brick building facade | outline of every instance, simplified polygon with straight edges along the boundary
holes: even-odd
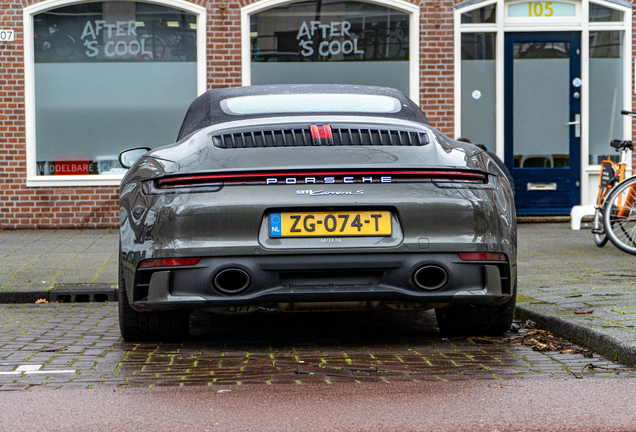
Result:
[[[192,85],[196,94],[208,89],[258,83],[264,67],[268,67],[265,49],[255,53],[257,33],[254,16],[261,14],[257,24],[264,28],[269,16],[264,12],[288,4],[277,1],[198,1],[188,11],[194,18],[183,19],[180,25],[188,24],[197,46],[194,60],[187,55],[177,61],[178,39],[146,32],[143,41],[139,35],[153,23],[170,24],[170,10],[145,10],[136,3],[136,19],[113,18],[114,22],[129,23],[119,28],[114,23],[109,31],[122,36],[107,43],[108,19],[85,18],[96,13],[116,17],[130,17],[126,5],[111,7],[102,1],[99,8],[81,7],[59,0],[28,2],[2,0],[0,31],[14,31],[14,40],[0,41],[1,89],[0,121],[2,133],[0,152],[0,228],[83,228],[118,227],[119,219],[117,179],[121,177],[110,161],[106,170],[85,171],[77,162],[94,156],[39,157],[51,148],[64,147],[63,141],[46,141],[60,132],[55,128],[57,115],[64,117],[62,134],[86,127],[81,113],[74,113],[55,91],[66,88],[48,72],[54,69],[73,82],[72,66],[91,69],[98,78],[101,62],[86,57],[90,52],[121,55],[118,67],[148,68],[153,61],[168,59],[175,68],[191,62],[196,73]],[[592,151],[590,124],[593,120],[595,102],[586,94],[595,92],[595,70],[585,66],[591,58],[620,59],[623,67],[613,94],[604,91],[603,108],[615,113],[602,121],[610,124],[606,137],[629,138],[632,126],[612,108],[630,108],[632,103],[632,44],[631,5],[623,1],[506,2],[502,0],[470,1],[457,4],[441,0],[408,3],[402,0],[375,1],[363,18],[370,20],[381,6],[391,11],[381,13],[391,17],[403,13],[411,27],[400,34],[407,77],[403,80],[410,96],[417,100],[433,126],[451,137],[478,129],[478,125],[469,124],[461,109],[471,103],[488,99],[485,91],[472,90],[468,73],[462,75],[458,69],[470,67],[469,60],[491,60],[495,71],[483,77],[492,87],[492,108],[484,111],[493,139],[487,145],[510,164],[518,164],[506,142],[506,96],[507,52],[503,46],[512,27],[518,26],[516,31],[534,35],[538,28],[555,32],[576,32],[582,40],[582,82],[580,99],[583,122],[581,165],[576,168],[580,177],[581,191],[571,204],[590,203],[598,177],[597,160],[590,155],[604,153],[604,148]],[[589,55],[595,46],[586,42],[591,36],[620,38],[616,52]],[[484,58],[483,50],[473,59],[465,52],[475,41],[487,48],[491,38],[494,51]],[[116,81],[105,84],[89,76],[82,88],[93,86],[106,96]],[[318,66],[315,59],[294,58],[283,60],[280,48],[276,55],[277,68],[302,61]],[[76,32],[64,33],[67,21],[54,21],[65,13],[80,23]],[[76,62],[63,52],[62,36],[73,43],[74,56],[84,56]],[[338,20],[332,33],[345,39],[346,30],[336,12],[329,12]],[[166,8],[184,10],[185,1],[173,0],[161,4]],[[523,4],[528,16],[518,16],[507,7],[512,4]],[[375,41],[376,45],[396,35],[389,22],[385,35]],[[565,17],[552,23],[547,11],[553,9]],[[300,28],[284,43],[302,41]],[[133,145],[113,144],[113,154]],[[365,68],[364,58],[352,58],[351,62]],[[555,168],[556,154],[546,159]],[[283,32],[277,32],[278,44],[283,44]],[[343,67],[347,61],[345,56],[338,59]],[[161,13],[167,18],[152,22]],[[466,36],[485,33],[485,38]],[[161,51],[154,46],[161,39]],[[341,67],[329,62],[326,67]],[[153,121],[162,123],[158,115]],[[298,56],[298,49],[289,55]]]

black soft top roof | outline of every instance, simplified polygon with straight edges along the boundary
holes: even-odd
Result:
[[[327,112],[323,113],[312,113],[312,115],[367,115],[387,117],[414,121],[429,124],[427,119],[418,106],[401,92],[396,89],[381,87],[350,85],[318,84],[314,85],[269,85],[238,87],[210,90],[194,100],[188,109],[177,138],[178,141],[196,131],[211,125],[224,122],[254,118],[294,116],[299,114],[291,113],[257,114],[249,115],[229,115],[221,109],[221,101],[233,97],[260,95],[291,94],[317,94],[321,93],[352,94],[364,94],[390,96],[400,101],[401,107],[400,112],[377,114]]]

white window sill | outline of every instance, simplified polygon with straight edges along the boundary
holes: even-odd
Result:
[[[123,173],[116,175],[73,175],[65,176],[61,175],[55,176],[43,176],[27,177],[27,187],[49,187],[72,186],[119,186],[123,177]]]

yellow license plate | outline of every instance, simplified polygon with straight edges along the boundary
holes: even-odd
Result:
[[[391,216],[390,211],[341,211],[339,212],[293,212],[271,213],[269,219],[270,237],[290,237],[295,236],[312,237],[317,236],[321,237],[328,236],[388,236],[392,235]]]

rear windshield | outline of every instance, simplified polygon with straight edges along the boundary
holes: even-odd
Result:
[[[401,106],[399,100],[390,96],[359,94],[334,94],[323,93],[319,94],[295,94],[261,95],[245,96],[221,100],[221,107],[225,113],[233,115],[300,113],[374,113],[380,114],[393,113],[400,111]]]

